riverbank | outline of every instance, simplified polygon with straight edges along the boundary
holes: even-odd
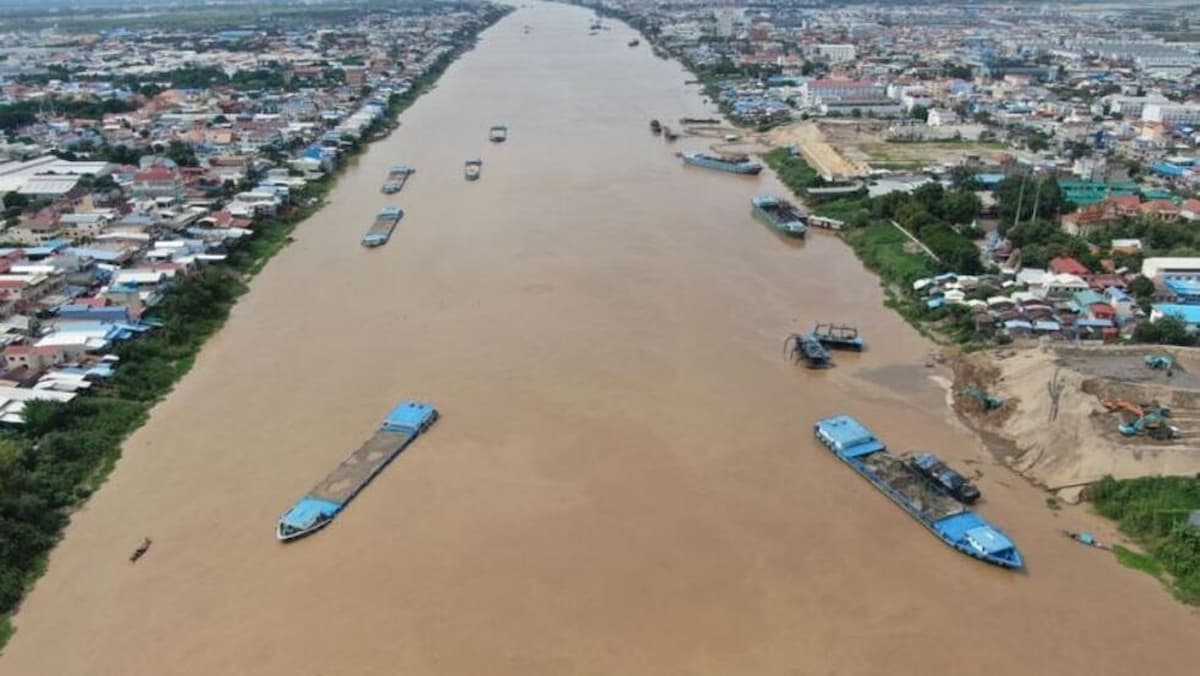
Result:
[[[118,462],[124,440],[145,422],[153,406],[169,394],[176,383],[191,369],[195,358],[208,339],[220,330],[250,280],[291,241],[291,231],[320,210],[348,163],[343,161],[335,173],[309,183],[294,196],[294,204],[284,215],[255,224],[253,236],[241,240],[229,253],[225,262],[205,268],[181,282],[144,318],[158,327],[151,334],[120,344],[115,351],[121,362],[111,382],[92,393],[63,404],[35,400],[27,405],[25,426],[0,438],[0,505],[8,544],[0,561],[0,651],[12,635],[11,616],[45,569],[47,557],[68,522],[70,514],[81,507],[102,486]],[[478,34],[510,13],[513,8],[495,8],[473,34],[460,35],[458,46],[437,60],[405,93],[390,97],[384,122],[363,134],[365,138],[396,119],[436,82],[454,60],[473,47]],[[353,147],[347,159],[361,155],[370,144],[364,142]]]

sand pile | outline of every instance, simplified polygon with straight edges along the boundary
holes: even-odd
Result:
[[[1072,497],[1081,487],[1108,474],[1121,478],[1160,474],[1193,474],[1200,471],[1200,391],[1179,385],[1192,384],[1185,370],[1170,378],[1146,368],[1141,361],[1147,350],[1126,348],[1060,350],[1039,348],[962,357],[956,361],[956,409],[967,422],[980,431],[994,453],[1022,475],[1052,490],[1064,490],[1064,497]],[[1179,439],[1157,442],[1146,437],[1124,437],[1115,429],[1122,418],[1101,406],[1101,399],[1121,397],[1137,402],[1155,401],[1172,409],[1174,424],[1181,429]],[[964,395],[964,389],[973,385],[1005,400],[1002,407],[986,411],[978,398]],[[1200,363],[1193,353],[1177,356],[1184,370],[1192,362]]]

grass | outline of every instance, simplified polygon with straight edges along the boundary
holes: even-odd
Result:
[[[1152,557],[1142,553],[1134,551],[1120,545],[1114,545],[1112,549],[1114,556],[1121,564],[1129,568],[1147,573],[1157,579],[1162,580],[1165,572],[1161,564]]]

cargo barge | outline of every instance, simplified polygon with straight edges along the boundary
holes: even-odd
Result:
[[[361,240],[361,244],[365,247],[377,247],[387,243],[396,226],[403,216],[403,210],[398,207],[385,207],[378,212],[375,220]]]
[[[768,195],[760,195],[752,198],[752,208],[754,216],[769,227],[786,236],[796,238],[804,238],[808,228],[806,214],[788,201]]]
[[[388,173],[387,180],[382,187],[382,191],[386,194],[391,194],[399,192],[403,189],[411,175],[416,172],[415,170],[403,164],[391,167]]]
[[[276,534],[278,541],[285,542],[308,535],[328,525],[346,506],[386,465],[438,420],[439,413],[432,405],[406,400],[390,412],[374,435],[348,457],[331,473],[279,518]]]
[[[691,165],[733,173],[748,175],[758,175],[763,167],[758,163],[751,160],[746,155],[732,156],[726,156],[710,155],[702,153],[685,152],[680,155],[684,162]]]
[[[903,460],[888,452],[885,445],[852,416],[840,415],[818,420],[814,426],[815,436],[840,460],[866,479],[946,544],[965,554],[1000,567],[1019,569],[1024,565],[1020,552],[1005,534],[975,513],[965,508],[942,489],[914,470]]]

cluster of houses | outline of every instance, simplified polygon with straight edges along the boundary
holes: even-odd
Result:
[[[225,259],[232,246],[296,203],[304,186],[330,173],[383,122],[393,95],[401,95],[464,40],[463,28],[480,28],[496,17],[494,8],[483,6],[450,11],[376,17],[338,31],[318,26],[285,35],[243,31],[193,35],[193,49],[162,49],[155,32],[114,31],[85,47],[61,53],[38,45],[54,36],[26,35],[0,50],[7,58],[0,65],[0,104],[45,101],[36,121],[11,131],[8,143],[0,143],[0,207],[5,215],[0,241],[0,424],[20,424],[28,400],[68,401],[113,375],[120,366],[114,347],[156,328],[145,316],[181,278]],[[285,85],[251,90],[226,81],[210,86],[170,86],[134,92],[120,86],[28,78],[57,61],[115,78],[144,77],[156,83],[155,73],[182,73],[218,64],[226,74],[242,68],[284,74]],[[132,102],[129,112],[105,115],[102,119],[71,119],[54,110],[66,97],[96,97],[104,95]],[[277,48],[268,65],[245,45],[257,42]],[[330,62],[330,51],[360,55],[355,64]],[[111,69],[113,50],[127,52],[123,68]]]
[[[969,308],[977,332],[981,335],[1002,340],[1035,337],[1070,340],[1107,340],[1130,336],[1139,321],[1155,321],[1165,316],[1177,317],[1194,330],[1200,330],[1200,257],[1152,257],[1144,259],[1140,272],[1117,268],[1111,260],[1101,261],[1102,270],[1092,270],[1073,257],[1064,256],[1051,259],[1046,269],[1002,270],[1000,274],[975,277],[950,273],[914,281],[913,290],[930,310],[952,305]],[[1152,302],[1148,315],[1127,288],[1138,274],[1154,283]],[[1117,240],[1112,245],[1118,249],[1140,250],[1139,240]]]

